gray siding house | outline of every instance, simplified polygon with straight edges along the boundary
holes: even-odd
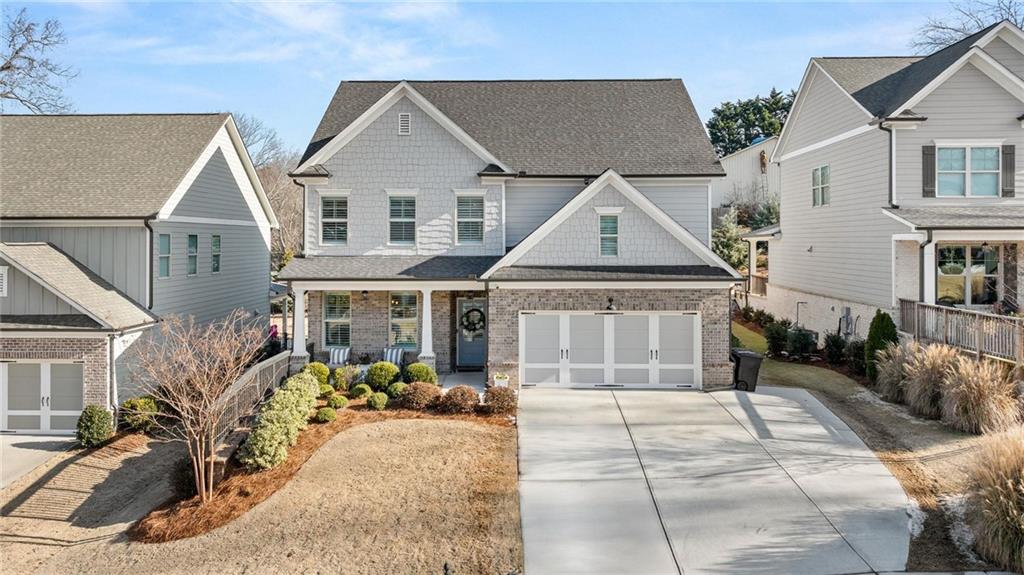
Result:
[[[0,357],[0,430],[61,433],[73,431],[80,409],[89,404],[112,406],[135,392],[132,370],[132,347],[145,337],[156,337],[158,318],[173,314],[210,322],[239,307],[265,318],[269,313],[269,238],[276,221],[230,114],[198,114],[190,115],[126,115],[0,116]]]
[[[778,227],[753,232],[746,237],[753,243],[767,241],[770,247],[767,296],[749,296],[749,303],[800,323],[821,333],[839,331],[847,336],[864,337],[875,309],[892,312],[906,331],[958,328],[914,323],[917,310],[933,305],[1002,314],[1019,310],[1024,292],[1024,154],[1017,153],[1024,139],[1024,32],[1006,21],[989,27],[949,47],[924,57],[890,57],[814,58],[808,66],[792,112],[772,157],[781,170],[781,221]],[[940,312],[922,315],[922,322],[944,321]]]
[[[681,80],[597,81],[342,82],[292,177],[305,188],[305,251],[279,273],[296,295],[295,364],[314,357],[334,363],[376,360],[392,349],[404,361],[426,361],[442,372],[473,370],[507,373],[515,384],[546,386],[636,386],[711,389],[729,384],[729,292],[740,276],[709,250],[711,181],[724,175]],[[303,338],[307,304],[309,341]]]

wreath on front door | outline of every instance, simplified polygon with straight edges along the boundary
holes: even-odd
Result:
[[[478,308],[471,308],[463,313],[460,319],[460,325],[464,338],[468,341],[472,341],[478,336],[482,335],[486,324],[485,316],[482,310]]]

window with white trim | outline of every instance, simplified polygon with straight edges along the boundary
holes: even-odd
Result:
[[[211,272],[215,274],[221,272],[221,235],[211,235]]]
[[[415,245],[416,237],[416,196],[389,196],[389,243],[400,245]]]
[[[936,286],[936,301],[941,304],[952,305],[990,305],[999,301],[1000,283],[1000,246],[984,245],[943,245],[938,246],[937,255]]]
[[[413,349],[417,348],[417,318],[418,314],[417,297],[417,292],[390,292],[389,319],[390,324],[389,333],[389,345],[393,347],[400,347]]]
[[[0,266],[0,297],[7,297],[8,275],[8,266]]]
[[[411,113],[398,113],[398,135],[402,136],[406,136],[411,135]]]
[[[603,256],[613,257],[618,255],[618,225],[619,219],[617,215],[599,215],[599,231],[600,255]]]
[[[349,347],[351,343],[351,297],[349,292],[325,292],[324,297],[324,347]]]
[[[321,243],[329,245],[343,245],[347,243],[348,233],[348,198],[344,196],[322,196],[321,201]]]
[[[193,234],[189,234],[187,241],[187,265],[186,272],[188,276],[192,276],[197,275],[198,265],[198,235]]]
[[[167,278],[171,276],[171,238],[170,234],[159,234],[158,239],[158,278]]]
[[[821,206],[830,204],[830,165],[825,165],[812,169],[812,206]]]
[[[937,147],[936,151],[937,197],[998,197],[1000,192],[1000,176],[1001,148],[997,146],[961,146],[959,147]]]
[[[459,195],[457,199],[456,213],[457,221],[457,244],[483,244],[484,228],[484,196]]]

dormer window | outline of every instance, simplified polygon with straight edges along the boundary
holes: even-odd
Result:
[[[411,113],[399,113],[398,118],[398,135],[402,136],[406,136],[411,135]]]

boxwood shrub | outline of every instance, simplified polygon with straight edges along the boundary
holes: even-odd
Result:
[[[420,410],[428,408],[434,405],[442,393],[440,387],[434,384],[423,382],[415,382],[408,385],[402,392],[399,399],[403,407],[409,409]]]
[[[103,407],[96,405],[88,405],[82,412],[77,423],[76,438],[83,447],[92,447],[102,444],[113,436],[113,417],[110,412]]]
[[[348,402],[347,398],[339,394],[336,394],[329,397],[327,401],[327,405],[332,408],[336,410],[345,408],[347,406]]]
[[[318,409],[314,417],[315,421],[319,423],[326,423],[334,421],[337,417],[336,411],[333,407],[326,406]]]
[[[350,392],[350,396],[354,399],[362,397],[372,393],[372,390],[369,385],[365,384],[359,384],[354,386]]]
[[[400,382],[396,382],[388,386],[386,393],[389,397],[393,399],[398,398],[402,393],[407,386],[407,384]]]
[[[438,410],[447,413],[470,413],[474,411],[479,403],[479,397],[478,393],[474,388],[464,385],[459,385],[450,389],[441,396],[437,403]]]
[[[313,362],[306,365],[303,371],[307,372],[314,376],[319,384],[324,385],[329,384],[330,370],[327,365],[321,362]]]
[[[158,412],[158,407],[156,401],[151,396],[140,396],[123,401],[119,414],[122,426],[128,430],[134,432],[146,433],[155,426]]]
[[[493,414],[508,415],[516,413],[517,403],[517,398],[516,393],[509,387],[504,386],[500,387],[490,387],[485,391],[484,398],[484,402],[481,408],[483,412]]]
[[[438,378],[435,370],[427,364],[417,362],[409,365],[405,368],[405,382],[410,383],[420,381],[437,384]]]
[[[386,393],[380,392],[375,392],[368,396],[367,401],[367,405],[371,408],[378,411],[384,410],[387,405],[389,399]]]
[[[399,378],[400,372],[399,368],[393,363],[385,361],[380,361],[371,365],[368,369],[365,378],[365,382],[375,391],[385,391],[390,384],[394,382]]]

